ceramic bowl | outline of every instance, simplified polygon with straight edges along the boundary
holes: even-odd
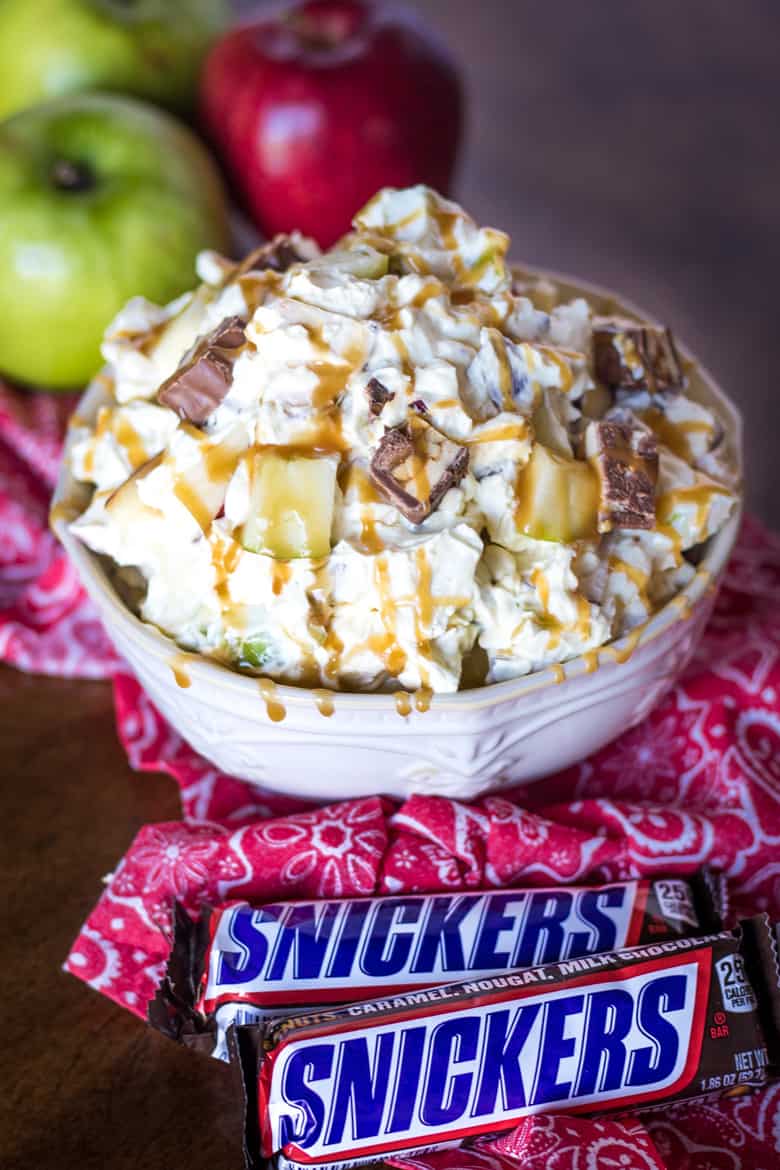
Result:
[[[316,801],[384,794],[400,798],[419,792],[466,799],[545,776],[582,759],[643,719],[673,684],[690,659],[704,629],[739,527],[739,510],[705,547],[692,583],[638,631],[596,652],[518,679],[448,695],[435,695],[428,710],[401,713],[393,695],[335,693],[331,704],[309,689],[278,685],[269,703],[259,681],[200,656],[182,653],[171,639],[137,618],[121,600],[103,564],[67,530],[68,518],[82,510],[89,495],[71,476],[66,453],[54,499],[52,525],[69,554],[113,642],[165,718],[200,753],[225,772],[273,790]],[[738,412],[709,375],[697,364],[690,373],[690,395],[714,409],[727,431],[727,458],[738,477],[741,471],[741,421]],[[586,295],[600,312],[647,316],[609,293],[558,275],[548,274],[567,296]],[[79,417],[92,420],[108,395],[99,377],[87,390],[77,409]]]

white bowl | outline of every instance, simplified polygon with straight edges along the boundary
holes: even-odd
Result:
[[[324,716],[312,690],[278,684],[273,696],[279,708],[268,707],[257,680],[202,657],[181,652],[174,642],[135,616],[120,598],[100,561],[67,530],[68,517],[81,511],[89,495],[71,476],[66,453],[54,499],[52,525],[70,556],[114,644],[167,720],[194,748],[223,771],[274,790],[307,799],[326,800],[382,794],[403,798],[416,791],[467,799],[485,792],[543,777],[586,757],[644,718],[675,681],[691,657],[706,624],[739,527],[739,509],[707,545],[693,582],[637,632],[594,653],[519,679],[452,694],[434,696],[429,709],[400,715],[393,695],[334,693],[332,715]],[[692,396],[713,408],[725,426],[730,463],[737,475],[741,472],[741,416],[708,374],[697,366],[690,375]],[[550,273],[567,295],[584,295],[602,311],[648,316],[600,289]],[[92,421],[107,395],[99,378],[86,391],[77,409],[80,418]]]

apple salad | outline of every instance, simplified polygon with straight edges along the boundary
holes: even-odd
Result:
[[[735,489],[722,457],[724,429],[710,411],[686,394],[686,374],[669,331],[634,319],[598,316],[585,298],[566,300],[549,281],[519,278],[506,264],[508,236],[476,224],[461,208],[423,187],[381,191],[354,219],[354,231],[324,254],[302,236],[277,237],[237,264],[209,251],[198,258],[199,289],[162,308],[136,297],[113,321],[103,343],[108,400],[90,426],[77,422],[69,455],[76,478],[93,487],[90,505],[70,525],[81,541],[113,562],[125,584],[134,586],[138,613],[184,648],[278,681],[352,691],[428,688],[437,693],[517,677],[594,649],[638,627],[694,576],[692,552],[718,530],[736,505]]]

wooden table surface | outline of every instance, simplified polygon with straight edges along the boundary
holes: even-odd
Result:
[[[470,141],[461,174],[460,194],[479,217],[513,231],[516,256],[616,286],[677,327],[743,405],[747,419],[751,502],[765,517],[779,523],[776,389],[769,362],[776,352],[775,270],[780,266],[780,237],[774,229],[780,193],[777,140],[779,7],[771,0],[686,0],[676,5],[617,0],[539,4],[510,0],[427,0],[417,5],[438,22],[467,68],[471,99]],[[101,877],[113,868],[142,822],[177,816],[175,787],[168,778],[133,775],[115,738],[109,686],[34,679],[0,668],[0,743],[3,772],[2,935],[4,1093],[0,1095],[0,1162],[4,1168],[213,1170],[240,1165],[232,1084],[226,1067],[196,1059],[145,1029],[139,1022],[59,970],[70,943],[100,892]]]
[[[178,817],[176,787],[171,779],[133,773],[115,736],[110,685],[31,678],[0,666],[0,734],[4,782],[0,879],[3,892],[0,931],[0,969],[4,977],[3,1090],[0,1094],[0,1165],[5,1170],[192,1170],[240,1167],[239,1118],[228,1066],[185,1052],[60,969],[74,936],[99,895],[102,877],[116,865],[137,830],[146,822]]]

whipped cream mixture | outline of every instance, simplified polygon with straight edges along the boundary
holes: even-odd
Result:
[[[279,238],[238,265],[206,252],[197,261],[201,287],[162,309],[137,297],[114,319],[103,344],[112,397],[91,426],[77,423],[70,456],[76,478],[94,487],[90,505],[71,528],[93,551],[108,556],[136,588],[138,613],[185,648],[278,681],[353,691],[428,688],[437,693],[518,676],[592,650],[640,625],[689,581],[695,572],[686,554],[720,528],[736,503],[718,452],[723,428],[707,409],[687,396],[670,335],[632,321],[598,321],[584,298],[562,304],[549,282],[518,282],[506,266],[507,236],[478,226],[457,206],[424,187],[382,191],[356,216],[353,232],[325,255],[303,237]]]

